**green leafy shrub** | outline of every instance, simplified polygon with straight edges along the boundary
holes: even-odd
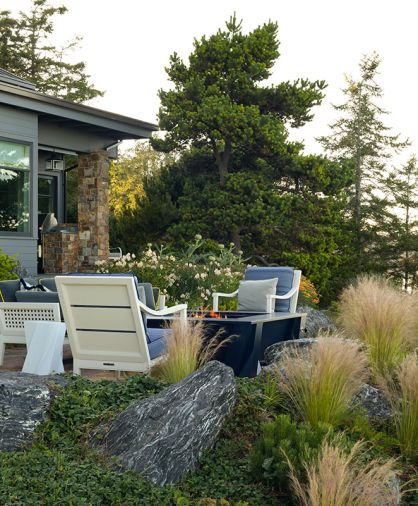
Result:
[[[18,266],[17,260],[15,259],[16,255],[10,256],[5,253],[0,249],[0,281],[14,279],[18,279],[18,275],[15,272]]]
[[[380,431],[372,427],[367,417],[361,414],[356,414],[346,421],[347,431],[347,435],[355,442],[359,440],[364,440],[371,444],[372,449],[378,454],[381,455],[393,454],[399,446],[399,441],[392,434]]]
[[[44,423],[39,433],[39,437],[44,443],[56,445],[60,447],[65,446],[71,447],[87,436],[90,429],[101,421],[109,418],[118,412],[126,408],[131,402],[151,396],[162,390],[164,384],[148,376],[134,375],[120,382],[107,380],[94,381],[78,376],[69,377],[70,384],[64,388],[63,393],[55,398],[50,407],[48,420]]]
[[[287,490],[290,484],[289,477],[291,466],[295,471],[297,475],[303,475],[303,462],[313,460],[317,456],[323,440],[332,430],[331,426],[320,423],[316,429],[306,423],[297,423],[292,421],[288,415],[279,415],[274,422],[264,423],[262,436],[254,447],[251,456],[251,467],[255,475],[259,478],[282,490]]]

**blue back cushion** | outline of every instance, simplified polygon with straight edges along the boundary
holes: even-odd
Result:
[[[143,287],[145,293],[146,305],[150,308],[154,310],[155,308],[155,302],[153,288],[151,284],[149,283],[145,283],[137,282],[136,285],[138,291],[138,287]]]
[[[5,302],[16,302],[15,292],[20,289],[20,283],[19,279],[15,280],[10,280],[0,281],[0,290],[1,294],[0,298],[0,302],[4,301]]]
[[[59,303],[58,292],[50,292],[34,291],[22,290],[16,292],[15,297],[16,295],[16,301],[24,303],[26,302],[31,303]]]
[[[294,269],[291,267],[248,267],[245,272],[245,280],[258,280],[278,278],[276,293],[278,295],[284,295],[292,288]],[[289,312],[290,306],[290,299],[285,300],[277,300],[275,306],[275,311],[280,312]]]
[[[45,287],[49,290],[53,292],[57,292],[56,284],[54,276],[50,278],[43,278],[39,280],[39,283]]]

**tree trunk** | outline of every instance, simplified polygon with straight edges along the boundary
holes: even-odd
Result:
[[[241,244],[240,231],[239,229],[234,227],[231,231],[231,240],[234,244],[233,252],[234,251],[237,255],[242,249]]]
[[[220,184],[221,188],[225,187],[226,179],[226,175],[228,174],[229,162],[231,154],[231,143],[227,141],[225,143],[225,148],[223,152],[219,152],[215,144],[213,146],[216,162],[218,168],[220,180]]]

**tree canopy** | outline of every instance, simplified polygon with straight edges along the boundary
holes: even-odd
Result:
[[[186,65],[175,52],[170,58],[170,65],[166,69],[169,79],[173,85],[173,89],[159,92],[161,103],[159,114],[159,127],[167,132],[164,139],[154,139],[154,147],[159,150],[170,151],[183,151],[191,146],[209,148],[215,160],[221,186],[226,185],[226,176],[230,170],[232,154],[241,149],[280,155],[284,152],[287,135],[285,124],[289,123],[293,126],[300,126],[311,119],[311,108],[321,102],[325,85],[323,81],[312,82],[302,79],[293,83],[287,82],[265,87],[259,85],[271,76],[272,69],[279,55],[278,28],[276,23],[268,22],[247,34],[242,33],[242,25],[234,14],[226,24],[226,28],[209,37],[194,41],[194,49]]]
[[[22,78],[33,82],[36,86],[38,91],[75,102],[82,102],[98,96],[102,96],[103,92],[95,88],[89,81],[90,77],[86,72],[86,62],[69,63],[66,59],[70,53],[78,48],[81,41],[81,37],[76,37],[63,47],[55,47],[49,39],[54,30],[54,15],[64,15],[67,11],[66,6],[50,6],[46,0],[33,0],[32,7],[28,13],[20,11],[17,16],[6,10],[0,11],[0,67]]]

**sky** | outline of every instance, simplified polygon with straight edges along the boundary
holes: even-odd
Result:
[[[75,61],[84,60],[95,86],[106,92],[104,97],[93,99],[89,105],[155,123],[159,105],[157,89],[169,87],[164,68],[174,50],[185,60],[193,49],[193,39],[216,32],[234,12],[242,19],[244,33],[269,20],[278,22],[281,55],[274,68],[270,83],[303,78],[327,81],[326,97],[321,106],[314,108],[315,119],[306,126],[291,132],[291,139],[304,141],[306,153],[319,153],[321,148],[314,138],[329,133],[328,125],[338,117],[331,104],[338,104],[345,101],[341,91],[345,84],[344,75],[358,76],[358,64],[363,55],[376,51],[382,59],[378,81],[384,91],[384,97],[379,104],[391,113],[385,119],[385,124],[414,143],[403,156],[418,152],[418,130],[416,126],[418,115],[417,87],[418,67],[417,63],[418,33],[416,26],[418,7],[416,0],[261,0],[174,0],[143,1],[139,0],[50,0],[53,5],[64,5],[70,10],[63,16],[57,16],[52,41],[57,44],[63,44],[77,35],[83,36],[82,46],[72,57]],[[0,0],[0,9],[27,10],[32,2],[28,0]]]

